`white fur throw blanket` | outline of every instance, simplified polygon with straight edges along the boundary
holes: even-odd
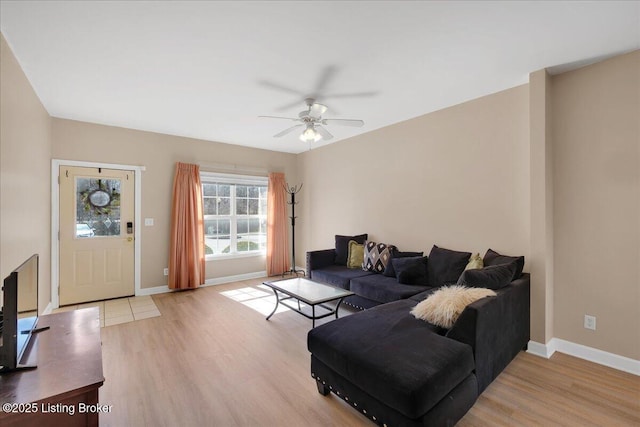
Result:
[[[426,299],[415,306],[410,312],[417,318],[421,319],[433,324],[447,329],[451,328],[467,305],[482,298],[496,295],[495,291],[484,288],[469,288],[462,286],[456,285],[441,288],[433,293]]]

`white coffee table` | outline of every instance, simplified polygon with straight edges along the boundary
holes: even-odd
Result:
[[[315,327],[315,320],[327,317],[333,315],[338,319],[338,310],[344,298],[354,294],[353,292],[343,289],[323,284],[304,278],[294,278],[285,280],[264,282],[263,284],[269,287],[273,290],[276,297],[276,304],[272,313],[265,320],[269,320],[276,311],[280,303],[288,308],[312,320],[312,327]],[[311,307],[311,315],[302,311],[300,307],[300,301]],[[291,299],[297,300],[297,307],[291,305],[286,302]],[[328,306],[324,303],[337,300],[337,304],[333,307]],[[316,306],[321,307],[324,312],[316,316]]]

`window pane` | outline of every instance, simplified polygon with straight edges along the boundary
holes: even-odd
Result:
[[[229,227],[230,221],[227,219],[222,219],[218,220],[212,219],[214,220],[205,220],[204,224],[205,230],[205,255],[228,253],[230,249],[230,244]]]
[[[218,194],[219,196],[230,197],[230,185],[224,184],[218,184]]]
[[[264,198],[266,201],[267,195],[267,187],[265,186],[261,186],[259,191],[260,195],[260,198]]]
[[[230,198],[227,198],[219,197],[218,208],[218,215],[230,215],[231,213],[231,205]]]
[[[221,219],[219,220],[218,221],[218,231],[220,235],[220,236],[224,236],[224,238],[229,238],[230,232],[230,220],[228,219]]]
[[[259,214],[259,200],[257,199],[249,199],[248,202],[248,214],[251,215],[255,215]]]
[[[237,222],[237,233],[240,234],[248,233],[249,229],[249,220],[247,219],[238,219]]]
[[[260,231],[260,220],[257,218],[251,218],[249,221],[249,232],[252,233],[259,233]]]
[[[237,199],[236,202],[236,215],[246,215],[248,211],[248,200],[246,199]]]
[[[236,188],[236,196],[239,197],[247,197],[247,186],[237,185]]]
[[[264,215],[268,214],[267,213],[267,203],[266,199],[261,199],[260,202],[259,210],[259,214]]]
[[[205,197],[204,200],[204,207],[203,207],[205,216],[206,215],[215,215],[216,213],[216,198],[214,197]]]
[[[248,188],[248,197],[253,198],[258,198],[259,196],[259,187],[253,186],[249,187]]]
[[[214,196],[218,193],[216,192],[217,184],[205,184],[207,183],[203,184],[203,195],[206,196]]]
[[[206,236],[216,235],[217,233],[217,220],[205,220],[204,223],[204,232]]]

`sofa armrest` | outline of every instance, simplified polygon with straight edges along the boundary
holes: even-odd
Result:
[[[312,270],[323,268],[334,265],[335,259],[336,254],[335,249],[324,249],[326,250],[308,251],[306,257],[306,263],[307,273],[311,279]]]
[[[483,391],[499,374],[521,350],[525,348],[530,338],[530,275],[526,273],[506,287],[499,290],[496,297],[483,298],[467,306],[451,329],[447,332],[446,336],[471,346],[474,354],[479,393]]]

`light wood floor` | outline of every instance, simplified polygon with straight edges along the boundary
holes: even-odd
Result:
[[[101,426],[342,426],[372,425],[369,421],[333,395],[322,397],[310,375],[306,336],[312,322],[291,311],[277,313],[268,322],[260,311],[269,306],[268,293],[259,287],[261,279],[183,292],[152,296],[163,316],[102,328],[105,384],[100,390],[100,404],[112,405],[111,413],[100,415]],[[458,426],[640,426],[640,377],[634,376],[558,353],[548,361],[522,352],[480,397],[475,405]]]

